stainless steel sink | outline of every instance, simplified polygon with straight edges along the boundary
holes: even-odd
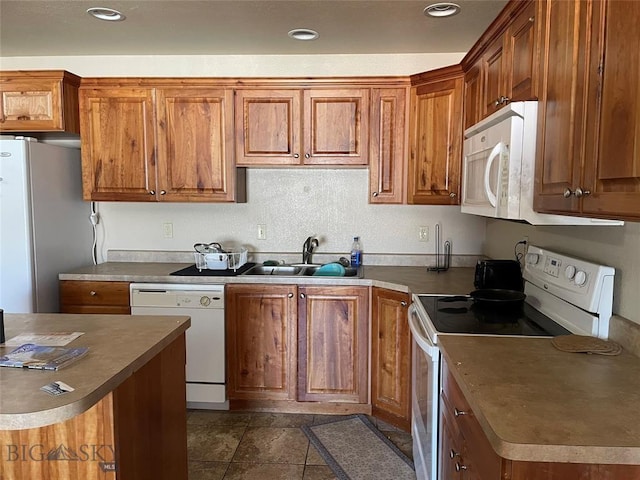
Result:
[[[345,272],[344,277],[353,277],[358,276],[359,272],[357,267],[345,267]],[[313,276],[320,266],[311,266],[313,267],[308,267],[303,270],[302,275],[309,276]],[[326,274],[322,276],[340,276],[338,275],[326,275]]]
[[[302,267],[289,265],[267,266],[260,265],[256,265],[245,273],[244,275],[258,275],[291,276],[295,276],[300,274],[302,270]]]

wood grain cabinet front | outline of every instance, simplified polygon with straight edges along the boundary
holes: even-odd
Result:
[[[369,88],[331,88],[284,89],[240,89],[236,90],[235,108],[237,165],[244,166],[311,165],[368,165]]]
[[[0,71],[0,132],[64,132],[76,134],[80,132],[79,121],[78,90],[80,83],[80,78],[66,71]]]
[[[85,200],[106,201],[231,202],[244,200],[244,170],[235,168],[233,149],[233,93],[231,89],[182,85],[178,87],[128,86],[97,86],[95,81],[80,89],[80,99],[82,130],[83,191]],[[130,80],[127,85],[136,83]]]
[[[372,415],[410,432],[411,414],[411,339],[408,321],[408,306],[411,302],[410,294],[377,287],[372,287],[371,325],[371,387]]]
[[[63,280],[59,282],[60,306],[61,313],[84,313],[107,314],[130,314],[129,282],[91,281]]]

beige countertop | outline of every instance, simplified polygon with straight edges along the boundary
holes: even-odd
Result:
[[[553,347],[549,338],[518,338],[442,335],[438,338],[443,356],[495,451],[504,458],[525,461],[616,464],[640,464],[640,358],[625,351],[620,356],[604,356],[561,352]]]
[[[150,360],[186,330],[190,325],[189,317],[180,316],[77,315],[57,314],[4,314],[7,341],[19,333],[86,332],[67,346],[73,347],[89,346],[89,354],[58,371],[48,371],[5,367],[0,369],[0,430],[34,428],[61,422],[84,412]],[[76,390],[62,395],[53,396],[41,391],[40,387],[55,381],[62,381]],[[0,347],[0,355],[16,347]]]
[[[464,267],[456,267],[440,273],[427,271],[427,267],[401,266],[364,266],[364,278],[340,277],[314,277],[302,276],[286,277],[241,275],[237,276],[171,276],[169,273],[191,265],[184,263],[118,262],[109,262],[97,265],[84,267],[58,275],[60,280],[111,281],[119,281],[157,283],[190,283],[194,284],[227,283],[260,283],[338,285],[356,285],[377,286],[405,292],[435,294],[469,294],[473,289],[474,268]]]

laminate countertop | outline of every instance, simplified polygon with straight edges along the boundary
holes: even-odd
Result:
[[[273,276],[240,275],[236,276],[173,276],[169,274],[190,264],[178,263],[129,262],[107,262],[97,265],[93,265],[59,274],[59,280],[110,281],[121,281],[151,283],[184,283],[199,284],[254,283],[338,285],[353,285],[376,286],[404,292],[420,294],[467,294],[474,290],[474,268],[464,267],[455,267],[443,272],[428,271],[426,267],[404,266],[364,266],[362,278],[347,277]]]
[[[548,338],[515,338],[443,335],[438,338],[442,354],[493,448],[502,458],[525,461],[618,464],[640,464],[640,358],[624,351],[620,356],[610,356],[562,352],[556,349]]]
[[[4,367],[0,368],[0,430],[14,430],[40,427],[65,421],[86,411],[159,353],[174,340],[184,333],[190,325],[190,319],[186,316],[77,315],[59,314],[5,314],[4,318],[7,341],[21,333],[80,332],[85,333],[70,343],[69,347],[89,347],[88,354],[58,371],[50,371]],[[68,394],[53,396],[40,390],[41,387],[55,381],[61,381],[76,389]],[[0,346],[0,355],[15,348]]]

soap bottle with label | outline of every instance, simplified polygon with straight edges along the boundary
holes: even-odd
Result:
[[[362,247],[360,242],[360,238],[357,236],[353,238],[353,243],[351,249],[351,260],[350,262],[352,267],[358,267],[362,265]]]

